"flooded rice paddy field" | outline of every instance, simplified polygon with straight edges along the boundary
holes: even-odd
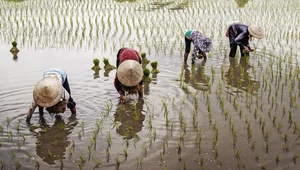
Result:
[[[300,31],[299,0],[248,1],[242,9],[238,7],[236,1],[211,0],[191,1],[184,0],[170,1],[138,0],[134,2],[127,2],[87,0],[22,1],[18,3],[2,0],[0,4],[0,115],[0,169],[173,169],[291,169],[299,170],[300,142],[300,122],[299,107],[300,87],[299,68]],[[31,102],[33,87],[41,77],[44,70],[53,67],[61,68],[67,72],[73,98],[77,103],[77,115],[72,115],[68,109],[59,119],[45,112],[46,123],[40,123],[37,109],[28,125],[25,120],[27,111]],[[119,96],[113,85],[115,70],[104,72],[102,59],[108,58],[110,63],[115,65],[117,51],[123,47],[130,47],[145,53],[149,60],[158,62],[159,74],[150,74],[152,82],[144,85],[144,99],[139,101],[135,95],[128,96],[126,104],[119,104]],[[265,37],[260,40],[255,39],[249,43],[255,50],[250,57],[232,59],[228,58],[229,44],[224,34],[228,22],[237,20],[250,24],[259,24],[265,29]],[[187,64],[183,64],[184,42],[184,32],[189,29],[198,29],[213,40],[213,46],[206,63],[198,59],[192,67],[190,57]],[[99,59],[102,70],[98,74],[91,70],[95,58]],[[21,52],[14,55],[10,53],[11,44],[15,39]],[[147,68],[151,69],[150,63]]]

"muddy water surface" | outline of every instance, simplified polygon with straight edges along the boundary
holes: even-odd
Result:
[[[273,0],[270,8],[262,8],[268,5],[257,1],[249,2],[243,9],[237,8],[235,2],[208,1],[190,2],[187,6],[174,3],[167,3],[158,7],[145,1],[136,2],[131,4],[109,1],[100,5],[93,0],[85,2],[71,2],[59,1],[55,3],[40,1],[16,3],[1,2],[1,14],[0,53],[0,167],[4,169],[128,169],[287,169],[297,169],[300,155],[299,128],[300,120],[298,102],[300,94],[299,89],[299,56],[295,49],[299,48],[299,28],[294,27],[299,14],[292,12],[296,9],[280,6],[281,2]],[[115,69],[105,74],[102,61],[105,56],[114,66],[117,52],[123,46],[135,48],[140,52],[146,52],[149,61],[158,61],[158,75],[149,74],[153,82],[144,85],[144,99],[139,101],[135,95],[128,96],[126,104],[119,104],[118,94],[113,85]],[[37,109],[29,124],[25,123],[26,114],[32,99],[32,91],[35,84],[42,76],[44,69],[55,67],[66,70],[73,98],[77,103],[77,114],[72,116],[69,109],[58,118],[45,112],[46,123],[40,122]],[[250,43],[257,50],[248,58],[237,57],[233,59],[226,57],[229,49],[227,40],[224,36],[224,28],[229,20],[244,20],[249,23],[260,24],[264,26],[266,37],[261,40],[254,40]],[[213,47],[206,62],[199,60],[192,67],[190,59],[187,64],[183,64],[184,41],[182,35],[188,28],[198,28],[213,39]],[[9,51],[12,41],[17,33],[20,52],[14,57]],[[290,22],[283,23],[273,12],[280,7]],[[91,69],[94,57],[99,59],[102,70],[97,74]],[[204,16],[193,21],[186,20],[187,16],[193,16],[197,14]],[[284,23],[294,30],[289,32]],[[177,7],[181,10],[169,10]],[[25,3],[32,3],[29,8]],[[47,6],[44,11],[39,8]],[[290,4],[297,3],[291,0]],[[151,65],[146,66],[151,70]],[[67,10],[56,10],[60,8]]]

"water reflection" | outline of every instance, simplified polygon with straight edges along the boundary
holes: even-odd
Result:
[[[101,71],[99,70],[94,70],[94,74],[92,75],[94,75],[94,79],[96,79],[100,77],[99,72]]]
[[[196,66],[196,64],[195,64],[191,66],[191,70],[189,70],[187,63],[184,63],[184,82],[190,84],[194,89],[204,91],[209,91],[210,89],[209,83],[210,81],[210,77],[206,75],[205,74],[205,67],[206,61],[204,60],[199,64],[201,65]],[[197,70],[196,68],[197,66]]]
[[[74,128],[78,123],[75,113],[74,115],[73,113],[66,124],[63,119],[59,118],[56,118],[55,123],[51,126],[44,123],[40,124],[42,129],[37,135],[36,149],[37,155],[43,159],[43,161],[49,164],[55,164],[55,161],[61,159],[65,159],[64,154],[66,150],[70,143],[69,138],[69,136]]]
[[[236,3],[239,8],[245,7],[245,6],[248,2],[250,0],[235,0]]]
[[[17,62],[18,58],[18,54],[17,56],[18,52],[18,51],[13,52],[12,50],[11,52],[13,56],[13,60]]]
[[[236,88],[241,89],[252,94],[253,94],[259,90],[260,86],[260,82],[255,80],[253,80],[248,71],[252,66],[249,63],[249,57],[242,57],[241,56],[239,64],[235,58],[229,58],[230,64],[230,66],[228,70],[225,75],[226,82],[231,86]]]
[[[109,73],[113,70],[105,70],[104,73],[104,77],[109,77]]]
[[[115,116],[115,121],[118,121],[122,124],[117,128],[116,129],[117,133],[124,137],[128,139],[134,138],[137,135],[135,134],[141,131],[143,126],[143,122],[145,119],[145,115],[141,112],[143,112],[143,107],[144,103],[143,99],[139,99],[138,101],[131,102],[127,102],[119,105],[114,116]]]

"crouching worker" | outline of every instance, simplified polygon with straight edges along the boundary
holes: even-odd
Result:
[[[227,29],[225,35],[225,36],[229,38],[230,48],[229,57],[235,57],[237,48],[237,46],[239,46],[241,55],[241,57],[248,56],[250,52],[255,51],[249,47],[249,40],[252,40],[252,37],[259,39],[263,38],[264,37],[264,33],[262,28],[260,26],[254,25],[247,25],[239,22],[235,22],[231,24],[230,24]]]
[[[205,61],[207,59],[206,54],[206,52],[210,52],[211,46],[211,39],[202,34],[200,31],[192,30],[188,30],[185,34],[185,45],[184,62],[186,62],[187,61],[189,53],[190,53],[191,42],[193,42],[194,47],[192,55],[192,64],[194,64],[195,60],[196,57],[200,59],[204,58]]]
[[[129,48],[121,48],[118,52],[117,56],[117,60],[116,64],[117,68],[116,76],[114,81],[114,85],[116,89],[120,95],[120,102],[123,103],[125,102],[125,93],[132,94],[138,94],[140,99],[141,98],[143,97],[143,82],[142,84],[143,70],[141,64],[141,58],[138,52],[133,49]]]
[[[33,92],[33,100],[31,105],[28,111],[26,121],[29,122],[37,106],[39,109],[39,113],[41,118],[43,118],[43,114],[44,106],[48,112],[57,114],[58,113],[64,113],[66,109],[67,106],[74,115],[76,112],[76,103],[71,96],[71,92],[70,90],[66,72],[62,70],[54,68],[46,70],[45,70],[43,74],[43,78],[35,85]]]

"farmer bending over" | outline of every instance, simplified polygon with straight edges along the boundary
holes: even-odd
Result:
[[[206,54],[205,52],[209,52],[211,47],[211,39],[203,35],[200,31],[192,30],[188,30],[185,34],[185,47],[184,62],[186,62],[188,58],[189,52],[190,52],[191,42],[193,42],[194,47],[192,55],[192,63],[193,65],[195,61],[195,57],[199,58],[200,59],[204,58],[205,61],[207,59]]]
[[[142,84],[143,70],[141,64],[141,58],[138,52],[133,49],[129,48],[122,48],[118,51],[117,56],[117,62],[116,60],[117,71],[114,83],[115,89],[119,92],[120,96],[120,102],[123,103],[125,102],[125,92],[127,92],[130,94],[134,94],[138,93],[139,97],[142,98],[143,96],[143,88]]]
[[[70,90],[66,72],[62,70],[54,68],[50,68],[52,69],[45,70],[43,74],[43,78],[35,85],[33,92],[33,100],[31,105],[28,111],[26,121],[29,122],[36,107],[38,107],[40,116],[41,118],[43,115],[43,108],[46,107],[46,110],[50,113],[61,113],[65,112],[67,106],[71,110],[72,114],[76,114],[76,107],[75,109],[76,103],[71,96],[71,92]]]
[[[224,36],[229,37],[230,49],[229,57],[235,57],[237,48],[237,44],[240,48],[241,56],[243,57],[249,55],[249,51],[250,52],[254,51],[250,48],[249,44],[249,40],[252,40],[252,36],[253,37],[260,39],[263,38],[264,35],[263,30],[260,26],[254,25],[248,25],[238,22],[233,22],[235,23],[229,25]]]

